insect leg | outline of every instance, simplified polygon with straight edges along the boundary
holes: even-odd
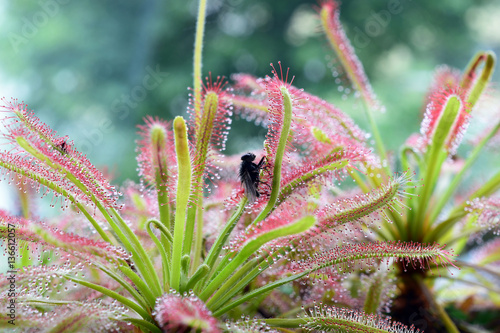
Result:
[[[260,170],[266,163],[265,156],[263,156],[257,165],[257,166]]]

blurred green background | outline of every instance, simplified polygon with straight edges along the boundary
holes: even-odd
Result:
[[[186,113],[188,93],[187,87],[192,86],[192,52],[197,1],[119,1],[103,0],[97,1],[42,0],[38,1],[1,1],[0,6],[0,95],[24,100],[37,115],[61,134],[68,134],[98,167],[106,166],[115,173],[117,184],[128,178],[137,180],[135,153],[136,127],[147,114],[169,119]],[[379,98],[387,108],[387,112],[376,117],[390,149],[396,149],[413,132],[418,131],[423,99],[435,66],[444,63],[462,69],[477,50],[486,49],[498,51],[500,44],[500,1],[428,1],[393,0],[375,1],[353,0],[341,4],[341,19]],[[319,33],[314,8],[318,1],[281,0],[277,1],[209,0],[204,52],[204,74],[223,75],[227,77],[236,72],[246,72],[259,76],[270,74],[270,63],[280,61],[295,75],[294,84],[326,99],[338,103],[366,129],[361,110],[351,95],[343,102],[329,67],[332,61],[324,39]],[[235,121],[228,143],[228,153],[236,153],[261,146],[266,130],[241,121]],[[397,8],[397,13],[392,15],[388,8]]]

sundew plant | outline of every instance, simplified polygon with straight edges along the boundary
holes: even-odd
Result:
[[[188,119],[179,116],[170,121],[147,116],[139,128],[137,146],[140,184],[127,183],[117,189],[76,147],[68,136],[61,136],[39,120],[25,104],[14,99],[2,99],[3,142],[0,158],[4,181],[18,187],[22,212],[20,217],[1,212],[0,228],[10,272],[0,275],[1,311],[0,327],[25,332],[279,332],[306,331],[353,332],[459,332],[461,324],[447,313],[437,278],[447,281],[446,288],[453,288],[456,280],[482,287],[485,304],[499,305],[498,288],[489,276],[500,277],[490,264],[499,261],[500,243],[492,232],[498,226],[500,173],[496,169],[481,182],[463,188],[470,170],[489,142],[497,141],[500,123],[498,114],[489,121],[490,127],[476,139],[473,149],[462,156],[458,149],[468,125],[494,92],[489,83],[496,59],[492,52],[479,52],[463,71],[440,66],[428,93],[420,133],[411,135],[398,152],[386,152],[374,118],[382,108],[340,23],[338,2],[327,0],[319,3],[318,22],[337,61],[336,71],[341,72],[352,86],[371,127],[371,137],[337,107],[293,85],[293,71],[276,61],[267,77],[257,78],[247,74],[234,74],[230,80],[211,74],[202,80],[202,48],[206,0],[200,0],[194,52],[194,78]],[[261,150],[230,156],[222,154],[232,118],[235,114],[268,128]],[[34,196],[52,196],[52,205],[63,209],[59,217],[42,222],[29,208]],[[473,252],[473,261],[461,260],[470,236],[488,234],[491,240]],[[247,179],[242,169],[242,154],[253,153],[256,160],[246,162],[253,176]]]

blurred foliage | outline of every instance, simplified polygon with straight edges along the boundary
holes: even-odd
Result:
[[[5,1],[0,4],[0,68],[2,96],[22,99],[46,122],[71,138],[98,165],[107,165],[116,172],[117,181],[136,177],[134,154],[136,126],[147,113],[169,119],[186,112],[188,92],[187,87],[192,86],[192,52],[197,1],[109,1],[42,0],[38,1]],[[342,3],[341,19],[379,97],[388,110],[377,118],[386,143],[394,150],[412,132],[418,131],[423,98],[436,64],[447,63],[461,69],[478,49],[491,49],[498,53],[500,44],[499,26],[500,5],[499,1],[425,1],[397,0],[373,1],[353,0]],[[351,96],[342,101],[342,82],[335,82],[328,67],[335,65],[326,52],[325,42],[314,19],[316,1],[288,0],[275,1],[211,0],[208,9],[204,54],[204,74],[228,76],[236,72],[248,72],[261,77],[270,73],[269,63],[279,61],[295,75],[294,84],[325,99],[336,101],[349,114],[363,124],[362,114]],[[236,121],[228,142],[228,149],[232,153],[260,147],[265,130],[242,121]]]

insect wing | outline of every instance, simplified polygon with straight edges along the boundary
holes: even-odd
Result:
[[[252,172],[255,172],[248,167],[246,168],[242,166],[241,170],[240,171],[240,176],[241,182],[248,200],[250,204],[251,203],[255,202],[255,201],[259,195],[256,188],[256,184],[253,178],[254,178]]]
[[[257,167],[258,166],[251,162],[242,161],[240,168],[240,179],[247,198],[250,203],[254,203],[259,196],[259,192],[257,192],[257,188],[259,173]]]

